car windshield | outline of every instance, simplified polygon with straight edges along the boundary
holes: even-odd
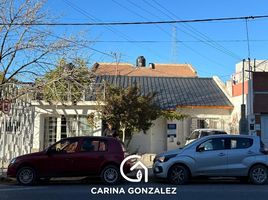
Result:
[[[198,138],[199,134],[199,131],[195,131],[193,132],[192,132],[191,136],[190,134],[189,140],[193,140]]]

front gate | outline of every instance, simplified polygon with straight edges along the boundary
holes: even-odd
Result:
[[[11,159],[17,156],[31,152],[33,141],[33,135],[34,113],[34,109],[31,105],[30,99],[27,94],[20,95],[22,88],[26,88],[18,84],[6,84],[0,87],[0,97],[1,101],[6,100],[10,102],[10,109],[8,113],[0,112],[0,165],[1,169],[6,168]]]

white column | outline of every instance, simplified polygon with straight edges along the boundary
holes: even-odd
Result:
[[[61,138],[61,117],[57,117],[56,120],[56,128],[57,126],[56,131],[56,139],[58,142]]]

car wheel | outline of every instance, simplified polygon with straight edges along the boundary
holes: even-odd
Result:
[[[120,173],[118,167],[117,167],[113,165],[109,165],[107,166],[103,169],[101,173],[101,177],[103,182],[109,184],[115,184],[119,182],[121,177],[120,178]]]
[[[189,170],[183,166],[179,165],[175,165],[173,166],[169,169],[168,176],[169,181],[173,184],[176,184],[181,185],[187,183],[187,182],[189,179]]]
[[[24,185],[33,185],[35,183],[36,179],[36,174],[35,170],[31,167],[24,167],[20,168],[18,172],[16,177],[19,184]]]
[[[262,165],[255,165],[257,166],[253,166],[250,171],[249,175],[250,179],[251,182],[255,184],[260,185],[267,183],[268,176],[268,172],[266,167]]]

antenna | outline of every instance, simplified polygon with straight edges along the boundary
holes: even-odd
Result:
[[[178,43],[177,38],[177,27],[175,26],[173,26],[172,31],[172,63],[178,63],[178,50],[177,41]]]

